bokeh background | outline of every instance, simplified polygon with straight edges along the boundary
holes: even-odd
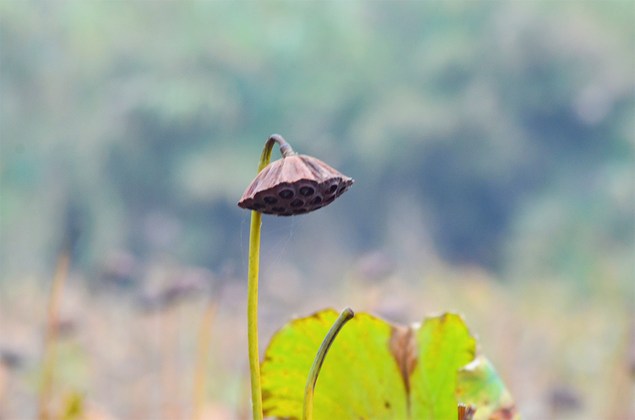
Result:
[[[111,419],[246,418],[249,410],[245,312],[247,243],[250,215],[235,204],[255,173],[263,142],[271,133],[280,133],[300,152],[318,157],[356,180],[353,188],[329,207],[308,215],[289,218],[264,217],[261,277],[261,348],[286,320],[328,307],[371,311],[399,324],[419,321],[427,314],[448,310],[461,311],[508,385],[524,418],[634,419],[635,331],[635,3],[629,1],[472,2],[468,1],[225,2],[0,1],[0,419],[36,418],[47,364],[55,366],[47,397],[49,416]],[[57,316],[47,315],[55,270],[58,274]],[[57,345],[47,351],[45,335],[54,329]],[[64,255],[70,255],[70,268],[65,276]]]

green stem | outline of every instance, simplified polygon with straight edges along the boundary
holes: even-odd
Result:
[[[321,368],[330,347],[334,341],[338,333],[347,322],[354,317],[354,313],[351,309],[347,307],[341,313],[327,334],[320,347],[317,353],[307,379],[305,390],[303,413],[303,420],[312,420],[313,412],[313,401],[314,391]]]
[[[261,213],[252,210],[251,215],[250,240],[248,276],[248,340],[251,386],[253,417],[254,420],[260,420],[263,418],[262,407],[262,397],[260,377],[259,352],[258,337],[258,287],[259,257],[261,222]]]
[[[253,420],[260,420],[263,418],[259,355],[258,332],[258,288],[261,224],[262,214],[256,211],[251,211],[250,237],[248,267],[248,352],[250,368]],[[258,169],[258,173],[269,164],[274,143],[278,143],[283,157],[293,153],[292,149],[280,135],[274,134],[267,141],[262,152]]]

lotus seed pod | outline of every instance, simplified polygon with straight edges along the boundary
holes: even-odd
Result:
[[[342,194],[353,184],[354,180],[344,175],[318,159],[309,156],[295,154],[285,149],[282,158],[267,165],[250,184],[242,196],[238,204],[240,207],[257,211],[266,214],[271,214],[281,216],[289,216],[311,212],[329,204]]]

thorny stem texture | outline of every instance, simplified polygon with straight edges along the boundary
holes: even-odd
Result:
[[[333,325],[328,332],[317,353],[307,379],[305,390],[303,412],[303,420],[312,420],[313,410],[313,401],[314,391],[321,368],[331,345],[339,332],[346,323],[354,317],[354,313],[351,309],[347,307],[341,313]]]
[[[258,288],[261,224],[262,214],[256,211],[251,211],[251,217],[248,268],[248,351],[250,367],[252,406],[254,420],[261,420],[263,417],[259,354],[258,333]],[[267,141],[262,152],[258,169],[258,173],[269,164],[273,145],[278,142],[283,158],[294,153],[290,145],[279,134],[273,134]]]

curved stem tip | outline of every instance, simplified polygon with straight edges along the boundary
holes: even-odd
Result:
[[[354,317],[354,313],[351,309],[347,307],[340,314],[324,339],[317,353],[307,379],[305,390],[303,413],[303,420],[312,420],[313,408],[313,398],[315,388],[320,371],[326,356],[331,346],[339,332],[346,323]]]
[[[292,148],[281,135],[277,134],[272,134],[269,138],[265,147],[266,150],[269,146],[269,155],[271,152],[271,147],[274,143],[278,143],[281,154],[283,158],[290,156],[295,155],[295,153]],[[271,146],[268,145],[271,144]],[[268,160],[267,163],[268,165]]]

